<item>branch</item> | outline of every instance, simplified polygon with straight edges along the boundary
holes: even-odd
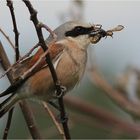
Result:
[[[11,65],[6,54],[1,42],[0,43],[0,57],[2,66],[4,70],[8,69],[10,66]],[[12,83],[13,81],[12,73],[10,70],[7,74],[7,76],[10,82]]]
[[[49,52],[48,50],[44,52],[36,62],[34,65],[21,75],[20,78],[24,80],[25,79],[31,76],[29,75],[32,75],[34,70],[35,70],[35,69],[46,56]]]
[[[39,47],[39,43],[37,44],[30,49],[29,52],[28,52],[22,57],[20,57],[18,61],[17,61],[4,72],[0,77],[0,79],[4,77],[6,74],[12,70],[12,68],[15,68],[13,67],[20,63],[22,63],[25,59],[29,57],[34,50],[38,47]]]
[[[22,57],[17,61],[17,63],[21,63],[23,61],[28,57],[29,57],[34,50],[38,47],[39,47],[39,43],[37,44],[30,49],[29,52],[28,52]]]
[[[60,134],[61,136],[62,134],[63,139],[66,140],[64,133],[60,126],[60,125],[57,121],[53,113],[48,106],[46,102],[41,103],[43,104],[43,106],[48,113],[52,119],[54,123]]]
[[[140,125],[138,124],[132,123],[125,120],[120,119],[120,118],[115,115],[114,115],[108,111],[107,111],[104,109],[100,108],[93,104],[91,104],[82,100],[82,99],[77,98],[74,96],[75,97],[69,96],[65,96],[64,100],[66,105],[71,108],[77,111],[83,112],[81,113],[84,115],[89,115],[87,116],[95,118],[101,122],[106,124],[108,127],[108,125],[116,127],[120,130],[127,133],[127,134],[131,134],[137,137],[138,135],[139,137],[140,131]]]
[[[8,116],[6,126],[4,131],[3,138],[5,140],[7,139],[10,128],[13,114],[14,108],[13,108],[8,112]]]
[[[93,69],[91,70],[90,71],[90,78],[93,83],[101,89],[105,91],[106,95],[108,95],[109,99],[110,98],[118,105],[123,109],[132,115],[136,117],[140,118],[140,104],[138,103],[131,102],[127,100],[124,96],[121,95],[123,94],[113,88],[109,83],[106,83],[108,82],[104,80],[97,70]]]
[[[31,16],[30,18],[32,21],[35,27],[39,41],[39,43],[43,50],[46,51],[48,48],[46,44],[43,36],[42,29],[41,30],[42,26],[42,23],[38,21],[37,16],[37,11],[35,10],[30,2],[31,1],[25,0],[22,1],[26,4],[26,5],[29,11]],[[57,76],[54,68],[50,58],[49,53],[46,55],[46,62],[47,62],[51,72],[56,88],[59,92],[61,91],[60,84],[59,84]]]
[[[19,52],[19,43],[18,45],[19,34],[17,28],[15,16],[14,11],[13,4],[11,0],[7,0],[7,6],[9,7],[13,23],[14,30],[13,30],[15,34],[15,47],[16,61],[18,60],[20,55]],[[8,134],[11,124],[13,114],[14,110],[14,107],[9,111],[8,116],[6,127],[4,132],[3,139],[7,139]]]
[[[15,46],[14,45],[10,39],[2,29],[0,27],[0,31],[7,40],[13,49],[15,50]]]
[[[45,29],[51,34],[54,39],[55,42],[57,39],[57,35],[46,25],[42,23],[40,23],[40,28],[44,28]]]
[[[19,103],[20,105],[20,107],[24,116],[25,119],[29,130],[33,139],[42,139],[41,135],[37,127],[34,116],[33,112],[30,106],[26,100],[24,100]]]
[[[30,17],[30,18],[32,21],[35,27],[39,41],[40,45],[45,52],[48,49],[43,36],[42,29],[42,23],[39,22],[37,16],[37,12],[33,7],[29,0],[23,0],[23,1],[27,7],[29,11],[31,16]],[[57,91],[57,94],[58,96],[63,95],[63,90],[62,90],[56,74],[54,67],[50,58],[49,52],[46,56],[46,61],[48,65],[51,72],[52,77]],[[70,137],[67,121],[69,120],[65,118],[67,117],[66,116],[63,100],[63,96],[61,96],[58,100],[60,108],[61,108],[61,112],[60,113],[62,121],[63,128],[65,133],[66,139],[70,139]]]
[[[11,0],[7,0],[7,6],[9,7],[12,19],[13,23],[13,27],[14,29],[13,30],[15,34],[15,48],[16,56],[16,60],[18,60],[20,56],[19,49],[19,40],[18,42],[19,38],[19,33],[17,27],[16,20],[14,12],[13,4]]]
[[[22,104],[22,111],[24,115],[25,119],[30,132],[32,135],[33,139],[41,139],[41,136],[34,120],[35,120],[31,109],[27,102],[25,100]],[[1,63],[3,67],[5,70],[9,68],[7,67],[10,67],[10,63],[5,52],[1,43],[0,44],[0,53]],[[13,82],[13,78],[11,73],[9,70],[9,73],[7,73],[8,78],[12,84]],[[32,128],[30,127],[29,126],[32,124],[33,127]],[[28,116],[29,115],[31,116]]]

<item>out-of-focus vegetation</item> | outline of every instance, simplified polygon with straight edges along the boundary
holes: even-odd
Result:
[[[139,107],[139,67],[136,63],[134,66],[126,67],[134,61],[132,55],[127,54],[126,49],[117,49],[117,44],[122,44],[121,48],[122,47],[126,48],[128,44],[132,45],[130,38],[127,43],[122,40],[121,36],[121,32],[115,35],[113,40],[107,38],[109,41],[104,45],[105,40],[104,40],[96,46],[101,48],[90,51],[95,48],[90,48],[89,53],[90,56],[85,75],[81,83],[72,91],[67,96],[68,99],[71,96],[81,100],[87,102],[92,106],[97,108],[99,112],[94,116],[89,115],[86,113],[74,108],[71,104],[66,103],[67,110],[69,118],[69,125],[70,129],[71,137],[75,139],[82,138],[82,139],[95,138],[109,139],[130,138],[139,138],[138,132],[140,132],[139,120],[140,116],[136,116],[129,112],[123,107],[123,103],[118,105],[117,101],[110,99],[103,88],[96,83],[96,78],[93,83],[94,77],[93,78],[88,69],[97,67],[98,69],[105,79],[115,91],[117,91],[129,102]],[[87,17],[92,15],[94,20],[94,14],[96,15],[96,22],[101,21],[100,18],[106,20],[106,15],[104,15],[104,2],[99,2],[94,5],[94,1],[72,0],[74,1],[68,2],[67,7],[58,12],[57,19],[58,17],[59,25],[67,20],[81,20],[86,21]],[[52,139],[55,138],[61,138],[52,121],[49,115],[45,111],[43,107],[39,104],[35,102],[30,101],[38,126],[44,138]],[[13,117],[12,124],[10,129],[9,138],[12,139],[24,139],[31,138],[18,104]],[[110,27],[115,25],[111,25],[117,22],[113,22],[112,18],[116,21],[115,17],[119,16],[123,11],[119,12],[119,5],[117,13],[110,13],[115,15],[109,20],[111,20],[106,22]],[[137,39],[139,37],[134,34],[140,30],[139,26],[136,27],[139,29],[134,32],[128,32],[128,34],[132,34],[131,37],[132,41],[136,39],[137,46],[139,43]],[[0,134],[1,139],[5,125],[6,116],[4,120],[0,121],[1,125]],[[93,5],[93,13],[92,13],[87,13],[86,5]],[[123,6],[125,12],[125,8],[124,4],[126,4],[126,9],[128,9],[127,2],[120,2],[120,7]],[[129,25],[131,27],[137,25],[137,21],[131,21]],[[114,5],[113,2],[108,3],[108,8],[112,9]],[[97,17],[97,13],[94,13],[96,11],[101,12],[103,16],[101,17]],[[54,5],[53,9],[55,10],[55,1],[51,1]],[[133,3],[130,10],[137,10],[133,7]],[[102,51],[100,50],[105,46],[106,50]],[[116,57],[116,53],[121,55],[120,57]],[[133,60],[129,62],[125,59],[131,60],[131,56]],[[136,4],[140,7],[140,1]],[[98,9],[94,10],[96,4]],[[126,26],[126,33],[129,26]],[[119,24],[123,24],[120,19]],[[123,58],[122,56],[123,54],[127,55]],[[118,76],[123,69],[125,70]],[[55,17],[52,17],[52,22]],[[26,43],[27,46],[31,46],[30,45]],[[41,4],[44,1],[40,1]],[[61,4],[64,1],[60,1]],[[44,12],[47,14],[44,8]],[[134,31],[131,28],[130,31]],[[121,53],[117,53],[118,50]],[[130,49],[129,53],[130,54],[131,50]],[[112,49],[114,46],[114,50]],[[121,51],[125,51],[124,53]],[[101,114],[104,113],[104,115]]]

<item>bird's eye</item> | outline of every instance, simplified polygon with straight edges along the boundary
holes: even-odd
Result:
[[[82,31],[83,29],[83,27],[79,26],[75,27],[75,30],[78,31]]]

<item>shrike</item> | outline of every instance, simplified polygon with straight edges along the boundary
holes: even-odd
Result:
[[[49,52],[56,71],[58,78],[60,81],[61,85],[63,85],[67,90],[68,91],[74,88],[74,87],[81,79],[85,70],[87,59],[87,49],[90,44],[90,43],[95,44],[103,37],[107,36],[107,32],[105,31],[99,26],[87,24],[76,21],[71,21],[63,24],[54,30],[54,32],[57,36],[57,41],[53,44],[54,43],[51,44],[52,39],[54,39],[50,35],[46,41],[46,42],[49,48]],[[49,68],[46,63],[43,59],[38,66],[35,68],[39,70],[29,78],[20,86],[12,93],[7,93],[12,95],[9,97],[4,101],[0,104],[0,118],[19,101],[19,100],[28,98],[32,98],[47,101],[53,100],[54,98],[55,88],[51,74]],[[35,55],[19,64],[17,64],[14,68],[13,77],[16,79],[23,74],[31,67],[33,66],[43,53],[43,50],[40,48]],[[1,94],[0,97],[5,96],[4,94]]]

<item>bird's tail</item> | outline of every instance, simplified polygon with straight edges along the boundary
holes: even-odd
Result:
[[[14,106],[18,99],[18,98],[17,94],[13,94],[11,95],[1,103],[0,104],[0,118],[8,111]]]

